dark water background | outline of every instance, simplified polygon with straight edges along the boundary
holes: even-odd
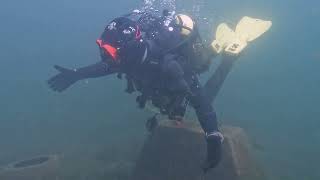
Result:
[[[102,31],[106,23],[115,17],[142,6],[142,2],[137,0],[94,0],[90,1],[60,0],[53,1],[41,0],[18,1],[14,0],[1,0],[0,5],[0,99],[0,165],[34,155],[53,153],[59,153],[70,159],[69,168],[66,172],[68,179],[78,178],[76,174],[94,178],[99,173],[96,167],[102,162],[132,161],[139,150],[145,136],[144,122],[151,112],[138,110],[134,101],[135,97],[124,93],[125,81],[119,81],[114,77],[109,77],[79,82],[62,94],[55,93],[48,89],[45,81],[56,72],[51,67],[55,64],[73,68],[97,62],[99,58],[95,41]],[[209,38],[213,32],[212,28],[222,21],[236,22],[244,15],[273,20],[273,27],[269,32],[248,47],[242,58],[236,63],[214,105],[221,121],[224,123],[244,127],[259,147],[256,154],[271,179],[319,179],[320,125],[319,119],[320,95],[320,77],[319,73],[320,59],[320,22],[320,0],[287,0],[279,1],[245,0],[241,1],[231,0],[220,1],[204,0],[175,1],[176,5],[167,0],[169,5],[179,11],[188,12],[201,19],[201,27],[205,37]]]

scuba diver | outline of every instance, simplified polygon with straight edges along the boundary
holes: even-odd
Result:
[[[147,102],[151,102],[163,114],[168,115],[169,119],[181,120],[185,114],[187,106],[191,105],[195,110],[199,122],[205,134],[207,145],[207,158],[202,168],[205,172],[217,166],[221,158],[221,148],[224,137],[219,131],[216,114],[211,104],[231,68],[232,64],[248,43],[261,35],[270,28],[271,22],[245,17],[238,24],[239,28],[233,31],[225,24],[220,24],[217,30],[215,41],[208,46],[203,43],[199,34],[195,21],[189,16],[172,12],[166,10],[159,16],[144,12],[136,11],[121,17],[116,18],[108,24],[100,38],[96,41],[100,51],[101,61],[88,66],[71,70],[60,66],[53,66],[60,72],[48,80],[49,87],[54,91],[61,92],[80,80],[116,74],[120,80],[124,75],[127,82],[126,92],[131,93],[136,91],[140,93],[136,100],[140,108],[145,108]],[[222,53],[225,58],[214,74],[203,87],[200,83],[197,76],[209,69],[212,59]]]

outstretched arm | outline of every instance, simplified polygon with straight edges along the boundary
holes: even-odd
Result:
[[[119,72],[119,69],[117,68],[113,68],[111,67],[107,64],[101,61],[95,64],[80,68],[74,70],[79,76],[81,79],[94,78],[105,76],[111,74],[118,72]]]
[[[61,92],[65,90],[73,84],[79,80],[90,78],[94,78],[104,76],[115,73],[119,71],[119,69],[113,68],[112,68],[105,63],[103,62],[98,62],[98,63],[84,67],[76,69],[68,69],[60,66],[54,65],[55,69],[59,71],[59,73],[48,80],[48,83],[51,89],[58,92]]]

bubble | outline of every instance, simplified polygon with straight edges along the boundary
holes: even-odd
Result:
[[[175,10],[176,8],[176,0],[144,0],[143,3],[142,9],[145,11],[154,11],[158,10],[169,9],[171,11]]]

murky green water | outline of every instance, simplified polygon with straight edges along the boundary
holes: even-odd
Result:
[[[96,62],[100,59],[95,41],[102,31],[106,23],[115,17],[142,6],[143,2],[136,0],[127,0],[111,1],[107,0],[79,1],[71,0],[67,1],[59,0],[53,1],[43,0],[17,1],[1,0],[0,7],[0,63],[0,108],[0,164],[4,164],[31,156],[42,154],[58,154],[64,157],[66,162],[64,170],[65,177],[69,179],[79,179],[79,176],[90,178],[107,177],[106,164],[126,162],[124,166],[130,166],[143,142],[145,135],[144,122],[150,113],[136,109],[135,97],[124,93],[125,82],[118,81],[114,76],[80,82],[62,94],[51,92],[48,88],[45,81],[56,72],[51,66],[57,64],[69,67],[77,67]],[[269,32],[248,47],[246,51],[236,64],[225,83],[214,105],[221,121],[225,123],[240,126],[246,129],[250,136],[254,138],[257,157],[271,179],[308,179],[312,180],[320,178],[318,166],[320,147],[319,115],[320,95],[320,77],[319,73],[320,59],[319,32],[320,2],[315,0],[304,1],[298,0],[271,1],[253,0],[236,1],[232,0],[220,1],[204,0],[170,1],[159,3],[177,11],[190,13],[198,19],[203,36],[208,39],[212,37],[213,29],[221,22],[235,23],[243,16],[247,15],[273,21],[273,27]]]

